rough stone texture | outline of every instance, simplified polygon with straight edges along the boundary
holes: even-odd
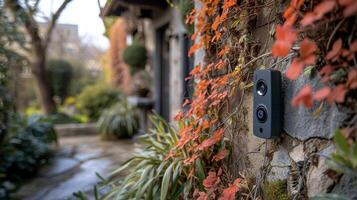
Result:
[[[269,181],[280,180],[286,180],[288,177],[290,170],[290,158],[288,152],[284,149],[280,149],[273,154],[273,157],[270,163],[271,169],[268,174],[267,176],[267,180]]]
[[[328,177],[325,173],[328,169],[328,164],[327,166],[326,158],[320,156],[319,159],[317,167],[313,166],[310,167],[310,171],[308,173],[306,177],[306,183],[308,190],[308,197],[310,198],[315,196],[319,194],[328,192],[328,189],[333,185],[334,181]],[[320,155],[328,156],[335,151],[335,147],[332,145],[325,149],[320,152]]]
[[[342,121],[346,118],[346,114],[335,106],[332,106],[325,104],[321,113],[317,118],[313,118],[313,114],[314,110],[318,108],[319,104],[315,103],[314,107],[311,109],[307,109],[301,106],[297,107],[292,107],[291,102],[292,98],[302,89],[304,85],[308,83],[312,83],[312,87],[316,90],[322,86],[318,81],[318,77],[310,80],[305,76],[303,75],[295,81],[289,81],[285,80],[283,88],[285,94],[284,97],[285,106],[284,119],[284,128],[287,133],[293,137],[297,138],[301,140],[305,140],[312,137],[322,137],[320,138],[332,139],[335,129],[340,126]]]
[[[332,193],[343,195],[353,200],[357,200],[357,179],[355,176],[354,178],[348,175],[343,175],[338,183],[331,192]]]
[[[298,163],[296,162],[303,161],[304,159],[304,148],[303,144],[300,144],[295,147],[293,149],[289,154],[291,159],[295,162]]]

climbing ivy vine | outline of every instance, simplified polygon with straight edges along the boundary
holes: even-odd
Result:
[[[315,101],[325,101],[329,103],[343,103],[355,106],[355,97],[353,93],[357,87],[356,55],[357,50],[356,27],[357,2],[353,0],[329,0],[315,1],[291,0],[283,13],[272,21],[278,24],[273,30],[276,39],[270,51],[257,56],[259,48],[251,36],[254,28],[258,13],[264,8],[270,7],[276,9],[279,2],[273,1],[269,2],[245,0],[241,1],[233,0],[196,0],[196,6],[186,18],[186,23],[195,25],[195,31],[191,37],[194,43],[189,52],[190,56],[199,51],[205,51],[206,55],[203,63],[194,68],[187,79],[194,79],[196,83],[194,97],[191,101],[186,100],[183,106],[189,106],[188,111],[177,114],[176,119],[184,123],[184,127],[179,131],[180,139],[174,148],[186,148],[188,157],[183,161],[185,165],[191,166],[191,175],[194,180],[195,164],[198,160],[204,163],[206,176],[202,183],[198,182],[193,194],[197,199],[234,199],[242,184],[242,178],[232,178],[222,161],[229,155],[230,145],[224,138],[225,134],[228,130],[227,125],[233,115],[238,115],[242,110],[240,103],[231,113],[230,100],[237,95],[243,100],[245,89],[251,86],[251,75],[254,68],[253,64],[260,59],[270,56],[277,59],[274,65],[284,60],[292,59],[291,64],[285,74],[286,79],[295,80],[306,70],[310,70],[320,77],[325,86],[313,92],[311,84],[307,84],[292,100],[292,106],[303,105],[308,108],[312,107]],[[169,154],[168,158],[177,156],[174,151]]]
[[[0,2],[0,143],[1,143],[6,134],[8,118],[12,108],[8,88],[8,73],[9,67],[11,63],[18,62],[22,62],[22,58],[17,54],[13,52],[10,48],[11,44],[15,41],[17,41],[21,44],[25,43],[24,42],[24,38],[17,30],[15,22],[11,22],[6,15],[3,8],[3,2]]]

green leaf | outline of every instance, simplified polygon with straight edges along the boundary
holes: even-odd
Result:
[[[184,190],[184,186],[182,185],[179,189],[175,191],[175,192],[172,196],[172,200],[174,200],[179,199],[179,198],[181,194]]]
[[[306,75],[307,77],[311,76],[312,72],[312,71],[314,67],[313,65],[310,65],[306,67],[305,68],[303,73],[305,77]]]
[[[345,138],[340,129],[337,129],[335,132],[334,140],[336,144],[337,150],[337,151],[345,156],[348,156],[349,154],[349,145],[346,138]]]
[[[169,186],[172,173],[172,170],[175,163],[172,163],[167,169],[164,174],[161,186],[161,189],[160,200],[165,200],[167,195]]]
[[[110,175],[113,175],[118,173],[126,169],[131,166],[131,165],[135,160],[136,162],[136,157],[134,157],[130,159],[125,162],[117,169],[110,173]]]
[[[197,159],[195,165],[196,163],[196,171],[197,175],[201,182],[205,179],[205,176],[203,167],[201,162],[200,159]]]
[[[184,189],[184,199],[188,199],[190,192],[192,188],[192,179],[190,179],[186,184],[185,182]]]

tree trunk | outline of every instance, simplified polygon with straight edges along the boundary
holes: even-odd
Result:
[[[38,91],[38,95],[41,105],[43,112],[47,115],[52,114],[56,112],[56,105],[52,97],[52,93],[45,66],[46,59],[44,55],[46,54],[43,51],[42,55],[34,55],[34,59],[31,63],[31,65],[32,73],[36,82],[37,87]]]

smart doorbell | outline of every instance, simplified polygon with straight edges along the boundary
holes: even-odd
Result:
[[[283,104],[282,106],[281,83],[281,75],[280,71],[272,70],[258,70],[254,72],[254,103],[253,131],[255,136],[266,139],[278,137],[280,135],[282,127],[282,112]]]

